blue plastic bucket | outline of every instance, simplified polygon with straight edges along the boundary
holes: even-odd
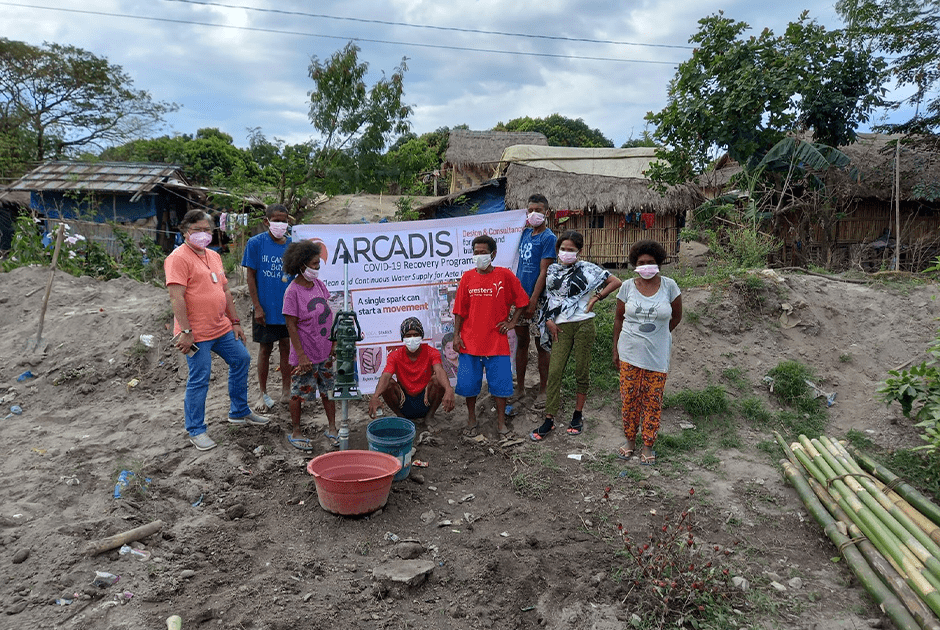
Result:
[[[389,454],[399,459],[403,468],[394,476],[393,481],[400,481],[406,479],[410,473],[411,463],[411,452],[416,431],[414,423],[407,419],[395,417],[389,417],[376,420],[369,424],[367,430],[367,437],[369,450]]]

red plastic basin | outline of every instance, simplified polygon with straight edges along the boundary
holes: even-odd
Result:
[[[361,450],[348,450],[328,453],[314,458],[307,464],[307,471],[314,476],[319,502],[322,508],[330,512],[342,515],[361,515],[370,513],[382,507],[386,504],[394,476],[401,468],[401,463],[398,458],[385,453]]]

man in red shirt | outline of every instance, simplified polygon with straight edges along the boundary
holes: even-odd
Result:
[[[478,430],[475,406],[485,372],[490,394],[495,398],[497,413],[498,433],[505,438],[510,433],[505,424],[506,401],[513,393],[510,351],[507,333],[515,328],[524,310],[529,304],[529,298],[515,274],[509,269],[493,266],[492,261],[497,249],[495,240],[486,234],[472,240],[475,268],[464,273],[459,284],[453,309],[455,324],[453,347],[460,353],[456,393],[466,398],[468,413],[468,425],[463,434],[469,437],[477,436]],[[512,306],[517,307],[511,318],[509,314]]]
[[[420,320],[410,316],[401,323],[401,334],[404,345],[389,354],[385,367],[369,406],[370,417],[375,417],[380,401],[384,401],[396,416],[412,420],[422,418],[426,420],[432,417],[442,403],[445,413],[453,410],[455,403],[454,391],[443,369],[440,352],[423,342],[424,330]]]

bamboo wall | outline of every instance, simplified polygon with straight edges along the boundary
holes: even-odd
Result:
[[[557,236],[567,230],[575,230],[583,235],[585,244],[581,257],[595,264],[622,267],[627,266],[629,250],[637,241],[651,239],[661,244],[666,250],[669,261],[676,260],[678,255],[678,241],[679,231],[674,214],[662,215],[657,214],[653,228],[645,229],[642,224],[621,222],[624,218],[623,214],[608,212],[603,214],[589,213],[578,215],[570,215],[561,224],[553,211],[548,218],[548,225]],[[592,223],[596,226],[599,218],[603,218],[604,227],[591,227]]]
[[[799,257],[807,257],[811,260],[843,266],[860,265],[867,270],[875,264],[874,259],[883,257],[884,248],[875,251],[867,245],[880,238],[890,227],[893,240],[896,229],[894,225],[894,208],[886,202],[874,200],[861,200],[850,215],[840,220],[835,229],[834,239],[831,244],[835,256],[843,260],[829,261],[821,260],[825,255],[825,233],[818,224],[810,228],[809,242],[797,246],[795,233],[789,229],[799,221],[797,216],[784,216],[777,235],[784,241],[784,261],[794,265]],[[933,255],[940,243],[940,214],[937,210],[923,207],[918,202],[902,202],[900,211],[901,225],[901,268],[909,270],[918,271],[924,261]],[[893,246],[888,249],[888,258],[893,257]]]
[[[451,194],[477,186],[493,178],[493,166],[456,165],[453,166],[451,182],[449,194]]]

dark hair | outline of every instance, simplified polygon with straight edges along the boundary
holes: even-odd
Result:
[[[179,225],[179,233],[184,233],[195,223],[204,220],[208,221],[212,226],[214,230],[215,226],[215,222],[212,216],[204,210],[195,209],[187,211]]]
[[[443,350],[447,343],[452,343],[454,339],[454,332],[448,332],[443,335],[441,339],[441,349]]]
[[[653,240],[646,239],[636,242],[629,251],[628,259],[631,266],[636,267],[638,258],[643,255],[651,255],[656,261],[656,265],[663,265],[668,255],[664,247],[659,243]]]
[[[265,217],[269,219],[276,213],[281,212],[286,213],[289,217],[289,212],[285,206],[281,204],[271,204],[266,207],[265,213]]]
[[[577,247],[579,251],[583,249],[584,243],[583,234],[573,230],[569,230],[562,233],[556,240],[556,253],[559,251],[563,241],[568,240],[572,242]]]
[[[547,199],[544,195],[539,193],[536,193],[529,196],[528,203],[535,203],[542,204],[545,210],[548,211],[549,209],[549,204]]]
[[[304,268],[309,261],[320,256],[322,249],[320,244],[309,240],[301,240],[303,241],[292,242],[288,247],[283,256],[283,269],[286,274],[291,275],[298,275],[302,273]]]
[[[474,249],[476,244],[481,243],[488,245],[490,255],[496,251],[497,247],[496,241],[491,237],[487,235],[479,235],[473,239],[472,246]]]

